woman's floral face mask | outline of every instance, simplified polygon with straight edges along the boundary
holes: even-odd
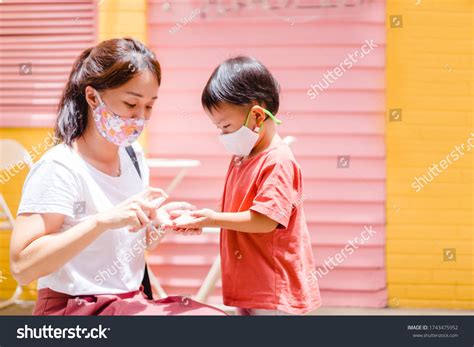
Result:
[[[99,101],[99,105],[93,110],[93,116],[97,128],[100,134],[108,141],[118,146],[127,146],[135,142],[142,132],[146,123],[146,119],[126,118],[112,112],[108,106],[103,101],[97,92],[95,92]]]

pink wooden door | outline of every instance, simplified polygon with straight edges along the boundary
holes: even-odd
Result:
[[[200,2],[184,1],[172,4],[150,0],[148,6],[148,40],[163,66],[163,81],[151,126],[148,149],[151,156],[199,159],[203,166],[191,170],[173,195],[173,199],[190,201],[198,206],[215,208],[221,193],[229,157],[217,139],[217,132],[205,115],[200,104],[201,91],[213,69],[226,58],[238,54],[252,55],[263,62],[276,76],[282,87],[280,117],[284,122],[281,128],[281,135],[291,135],[298,138],[292,149],[303,169],[306,199],[304,204],[318,268],[323,267],[325,261],[342,251],[349,240],[359,236],[367,225],[377,233],[319,280],[325,306],[384,306],[386,301],[384,251],[385,154],[383,134],[385,46],[383,1],[347,6],[278,10],[264,10],[261,5],[226,12],[220,16],[215,4],[205,9]],[[211,236],[191,237],[169,236],[151,257],[152,268],[170,294],[195,294],[218,251],[218,238]],[[313,100],[308,94],[309,86],[322,81],[324,73],[342,63],[349,53],[359,50],[366,40],[374,40],[378,47],[361,59]],[[164,187],[176,172],[168,170],[153,171],[152,184]],[[338,156],[351,156],[348,167],[337,168]],[[214,303],[221,303],[219,287],[210,300]]]

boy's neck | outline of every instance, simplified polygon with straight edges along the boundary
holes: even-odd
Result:
[[[269,148],[273,142],[279,139],[280,139],[280,137],[277,132],[275,126],[275,125],[272,121],[267,124],[264,125],[267,127],[266,130],[262,136],[262,137],[257,143],[250,153],[247,158],[250,158],[255,156]]]

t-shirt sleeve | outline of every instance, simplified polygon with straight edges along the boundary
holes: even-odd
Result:
[[[79,202],[79,186],[73,174],[65,165],[53,160],[42,160],[34,165],[27,177],[23,187],[21,200],[17,214],[26,213],[59,213],[74,218],[75,215],[74,210]]]
[[[267,165],[262,171],[260,177],[257,181],[257,192],[250,210],[258,212],[279,223],[278,228],[287,228],[297,199],[299,187],[298,178],[298,171],[290,160],[285,160]]]

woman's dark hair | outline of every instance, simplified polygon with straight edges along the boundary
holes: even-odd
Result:
[[[58,108],[58,116],[56,121],[55,130],[56,143],[65,143],[70,146],[72,141],[81,136],[87,127],[88,105],[85,98],[85,87],[90,86],[99,91],[119,87],[146,69],[150,70],[156,77],[159,85],[161,81],[161,68],[153,52],[140,42],[131,38],[105,40],[94,47],[89,48],[82,52],[75,62],[63,92]]]
[[[214,70],[205,87],[202,93],[201,101],[204,108],[210,110],[217,108],[223,103],[230,103],[236,105],[249,105],[252,101],[256,101],[260,104],[264,103],[265,107],[274,114],[278,113],[279,105],[279,94],[280,88],[278,83],[266,67],[256,59],[244,56],[238,56],[225,61]]]

